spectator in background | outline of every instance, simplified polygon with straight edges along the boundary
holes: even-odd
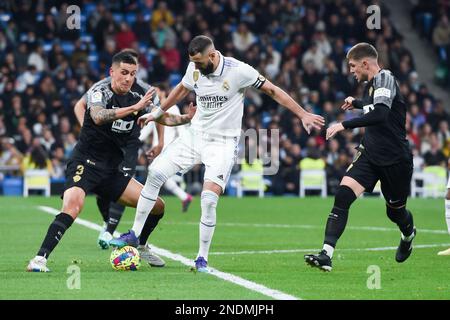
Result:
[[[240,56],[244,55],[245,51],[248,50],[251,45],[255,43],[257,39],[256,38],[252,32],[250,31],[245,23],[240,23],[237,29],[232,35],[232,39],[234,47],[238,52]]]
[[[11,166],[20,166],[22,162],[23,158],[23,154],[15,147],[14,143],[15,143],[14,139],[5,137],[1,139],[0,160],[0,165]]]
[[[65,175],[66,159],[64,155],[64,150],[62,146],[57,146],[53,148],[51,161],[53,170],[52,171],[51,177],[54,178],[64,178]]]
[[[132,44],[137,41],[137,37],[126,22],[121,22],[120,24],[119,31],[116,35],[115,37],[116,47],[118,51],[123,50],[123,49],[132,47]]]
[[[28,61],[28,65],[33,65],[37,68],[35,69],[39,72],[42,72],[48,68],[48,65],[46,60],[46,56],[44,52],[43,47],[40,45],[33,50],[29,56]]]
[[[153,31],[152,36],[155,43],[158,49],[164,48],[163,47],[167,40],[168,41],[175,43],[177,39],[175,32],[170,28],[164,20],[161,20],[158,25],[156,29]]]
[[[446,158],[442,151],[441,152],[442,147],[436,134],[432,133],[430,136],[430,150],[424,154],[424,159],[426,167],[427,166],[443,166],[445,167],[447,162]]]
[[[26,170],[35,169],[47,169],[51,176],[53,173],[53,169],[51,161],[49,158],[47,153],[41,145],[39,139],[40,138],[34,138],[32,144],[31,149],[27,153],[23,159],[21,165],[21,170],[23,174]]]
[[[319,50],[318,46],[316,42],[313,42],[310,48],[307,50],[303,56],[302,61],[303,68],[307,69],[306,68],[308,63],[312,62],[314,69],[318,71],[319,72],[323,71],[325,64],[325,57],[326,57],[322,50]]]
[[[450,26],[449,21],[447,15],[442,15],[435,28],[433,31],[432,42],[435,47],[439,57],[441,61],[445,62],[446,64],[450,64]]]
[[[168,73],[181,71],[180,70],[180,54],[178,50],[174,45],[174,43],[170,40],[166,40],[164,46],[160,51],[160,54],[163,65],[164,64],[165,68]]]
[[[153,11],[151,20],[151,24],[152,30],[156,31],[161,25],[160,21],[164,22],[164,25],[170,27],[174,24],[174,18],[172,12],[168,9],[167,4],[166,2],[162,1],[160,1],[156,10]]]

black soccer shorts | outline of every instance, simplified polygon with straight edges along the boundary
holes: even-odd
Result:
[[[381,190],[386,201],[388,203],[393,206],[400,206],[405,205],[410,192],[410,188],[413,169],[413,165],[412,158],[410,161],[406,160],[389,166],[378,166],[371,163],[365,154],[358,151],[353,162],[347,170],[345,176],[351,177],[363,186],[366,192],[372,192],[379,179],[381,186]]]
[[[102,197],[107,198],[114,202],[118,200],[125,190],[132,176],[127,174],[116,169],[109,169],[99,168],[97,164],[93,163],[85,159],[77,158],[71,158],[68,162],[65,175],[66,179],[64,191],[72,187],[79,187],[85,191],[86,195],[92,192]]]
[[[122,150],[124,154],[124,158],[122,162],[119,167],[119,170],[126,174],[130,175],[131,177],[135,175],[138,156],[138,151],[140,147],[140,141],[137,139],[133,140],[131,140]]]

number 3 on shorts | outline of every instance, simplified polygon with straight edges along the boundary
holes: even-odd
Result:
[[[83,174],[84,170],[84,166],[82,165],[78,165],[77,167],[77,171],[74,173],[77,174],[73,177],[73,181],[76,183],[81,180],[81,175]]]

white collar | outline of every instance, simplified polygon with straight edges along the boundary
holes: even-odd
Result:
[[[216,51],[219,55],[219,63],[215,71],[209,75],[207,76],[218,76],[222,75],[224,67],[224,58],[220,51],[216,50]]]

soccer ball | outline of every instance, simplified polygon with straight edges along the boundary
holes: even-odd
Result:
[[[122,270],[126,271],[128,270],[135,271],[139,269],[141,260],[139,253],[137,249],[131,246],[126,246],[119,249],[114,249],[111,254],[110,259],[111,265],[114,270]]]

